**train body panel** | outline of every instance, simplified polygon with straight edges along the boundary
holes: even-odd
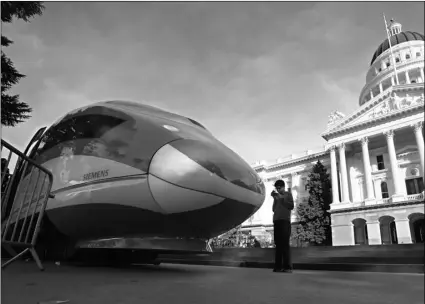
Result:
[[[53,192],[61,191],[70,187],[78,188],[94,182],[106,180],[111,180],[147,174],[145,171],[113,160],[104,158],[99,154],[94,156],[88,155],[74,155],[72,151],[69,147],[64,147],[60,156],[49,160],[41,164],[52,172],[55,178],[53,182],[52,189]],[[51,204],[47,207],[49,208]]]
[[[194,239],[205,240],[223,233],[240,224],[260,208],[265,198],[264,185],[255,171],[235,153],[215,138],[202,125],[188,118],[138,103],[119,101],[97,103],[74,111],[61,118],[44,133],[33,156],[36,162],[50,170],[54,176],[53,193],[56,197],[48,200],[46,216],[61,233],[79,241],[87,241],[105,238],[127,238]],[[23,181],[30,178],[28,173]]]

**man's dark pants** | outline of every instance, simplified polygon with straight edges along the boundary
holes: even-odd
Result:
[[[290,221],[284,220],[275,220],[274,223],[274,232],[275,254],[275,269],[292,269],[290,246],[291,225]]]

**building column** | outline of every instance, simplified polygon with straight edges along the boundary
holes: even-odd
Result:
[[[359,196],[360,200],[365,200],[366,198],[366,194],[365,194],[363,185],[364,183],[364,179],[363,177],[359,177],[358,180],[358,189],[360,193],[359,192]],[[355,200],[354,196],[354,192],[353,195],[353,200]]]
[[[296,212],[298,197],[298,190],[300,186],[298,176],[299,178],[299,174],[298,172],[294,172],[292,173],[291,174],[292,178],[291,183],[291,192],[293,196],[295,206],[293,210],[291,212],[291,222],[295,222],[298,221],[297,210]]]
[[[421,172],[423,179],[425,179],[424,174],[424,161],[425,163],[424,156],[424,140],[422,132],[423,128],[423,121],[421,121],[411,126],[413,127],[416,139],[418,150],[420,158],[421,168]]]
[[[375,199],[374,195],[372,178],[371,173],[371,169],[369,153],[368,148],[368,139],[369,138],[365,137],[361,139],[360,139],[362,147],[363,160],[364,168],[364,174],[366,185],[367,194],[366,196],[366,200],[373,200]]]
[[[396,219],[395,221],[396,227],[398,244],[411,244],[412,242],[411,232],[410,225],[410,221],[407,219]]]
[[[343,142],[339,147],[340,170],[341,171],[342,183],[342,202],[344,203],[348,203],[350,202],[349,193],[348,179],[347,170],[346,160],[345,149],[345,145]]]
[[[409,75],[408,70],[405,71],[406,84],[410,84],[411,83]]]
[[[368,239],[368,244],[371,245],[381,245],[382,243],[380,227],[380,225],[379,221],[367,221],[367,225]]]
[[[282,175],[281,178],[285,183],[286,188],[285,190],[287,191],[289,187],[289,186],[290,184],[291,185],[291,189],[292,191],[292,186],[290,183],[290,181],[288,175]]]
[[[336,157],[335,146],[331,146],[333,147],[330,147],[331,170],[331,174],[332,192],[332,198],[333,196],[332,204],[339,203],[340,203],[339,199],[338,186],[338,177],[337,166]]]
[[[425,82],[424,75],[424,69],[423,68],[419,68],[422,82]]]
[[[370,96],[372,100],[374,98],[373,93],[371,88],[370,92]]]
[[[291,173],[291,175],[292,179],[291,180],[291,192],[293,196],[294,200],[295,201],[297,197],[297,192],[299,192],[293,188],[297,187],[296,189],[299,187],[299,184],[297,180],[298,172],[295,172]]]
[[[399,176],[399,171],[394,142],[394,133],[393,129],[388,131],[384,132],[384,134],[386,137],[391,168],[394,185],[395,192],[393,196],[399,196],[404,197],[404,196],[401,190]]]
[[[381,94],[383,91],[382,81],[381,83],[380,81],[379,86],[379,90]]]
[[[395,84],[394,76],[391,76],[391,85],[394,86]]]

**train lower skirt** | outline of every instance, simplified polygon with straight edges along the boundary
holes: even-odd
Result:
[[[147,238],[145,237],[200,239],[207,240],[232,229],[235,225],[235,218],[246,219],[256,210],[256,206],[226,199],[219,204],[205,208],[191,211],[171,214],[166,214],[135,207],[116,204],[84,204],[46,210],[46,216],[61,233],[76,240],[90,240],[120,238]]]

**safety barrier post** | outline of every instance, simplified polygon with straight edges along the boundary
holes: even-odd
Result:
[[[1,239],[1,246],[13,257],[1,265],[2,269],[18,259],[28,252],[30,252],[40,270],[45,270],[35,249],[37,240],[48,199],[55,197],[51,194],[51,190],[53,183],[53,176],[51,172],[42,166],[36,163],[6,141],[1,140],[1,148],[3,156],[3,146],[9,151],[7,158],[2,158],[1,187],[2,202],[1,211],[1,220],[2,224]],[[12,176],[9,173],[9,165],[14,157],[16,161]],[[22,252],[16,253],[15,248],[19,248]]]

